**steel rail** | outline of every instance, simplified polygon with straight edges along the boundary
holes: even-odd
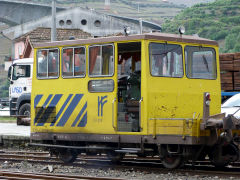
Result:
[[[4,159],[5,160],[7,158],[24,160],[31,159],[44,160],[48,159],[55,160],[58,158],[56,156],[52,156],[47,152],[38,152],[20,151],[0,151],[0,159]],[[154,161],[158,162],[160,161],[159,157],[138,157],[135,155],[126,155],[125,157],[124,155],[124,160],[128,160],[143,161]],[[77,160],[81,161],[84,160],[89,160],[93,159],[93,160],[97,159],[104,160],[108,160],[108,158],[105,154],[92,156],[82,154],[78,156]]]
[[[136,156],[127,156],[121,161],[120,165],[111,164],[107,157],[103,155],[104,156],[94,156],[80,155],[77,159],[75,163],[69,164],[65,164],[59,160],[55,157],[51,159],[51,157],[39,156],[35,156],[38,157],[45,158],[44,160],[40,160],[28,159],[28,156],[24,157],[23,155],[19,155],[20,159],[16,158],[17,153],[12,152],[15,158],[9,159],[10,156],[3,158],[5,153],[6,156],[8,152],[0,153],[0,161],[8,161],[19,162],[23,161],[31,163],[49,164],[56,165],[62,165],[79,167],[79,166],[88,168],[89,167],[94,168],[98,168],[100,163],[102,168],[109,168],[122,169],[133,168],[139,170],[146,171],[146,166],[148,167],[147,171],[159,173],[160,172],[164,173],[168,173],[169,169],[163,168],[159,159],[157,161],[155,157],[140,158]],[[181,174],[185,173],[189,174],[198,175],[226,177],[235,177],[240,178],[240,166],[239,162],[234,163],[230,164],[234,167],[230,166],[226,168],[222,169],[218,169],[212,166],[209,161],[199,161],[198,163],[197,161],[193,167],[192,164],[186,164],[184,168],[179,169],[171,170],[172,173],[181,173]],[[28,152],[31,158],[35,157],[34,152]],[[41,152],[40,154],[46,155],[48,153]],[[17,152],[24,154],[26,152]],[[85,161],[88,163],[81,163]],[[101,163],[103,162],[108,162],[110,163]],[[1,178],[1,173],[0,176]]]
[[[39,173],[26,173],[18,172],[4,171],[0,171],[0,177],[2,177],[8,179],[33,179],[56,180],[63,180],[61,179],[68,180],[82,180],[80,179],[89,180],[122,180],[122,178],[118,178],[104,177],[97,177],[85,176],[75,175],[57,174]]]

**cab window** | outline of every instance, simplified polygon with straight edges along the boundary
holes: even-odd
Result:
[[[85,67],[86,57],[85,52],[85,48],[83,47],[79,47],[75,48],[67,48],[63,49],[62,58],[62,67],[63,77],[81,77],[85,76],[86,69]]]
[[[186,73],[188,78],[205,79],[216,79],[216,54],[214,49],[212,48],[206,47],[186,46],[185,49],[186,69]]]
[[[57,49],[45,49],[43,50],[38,50],[37,53],[37,77],[40,78],[57,78],[59,75],[59,50]]]
[[[30,65],[14,65],[13,67],[13,71],[12,80],[17,80],[19,78],[25,78],[30,77]]]
[[[90,46],[89,49],[89,75],[90,77],[109,76],[113,76],[114,72],[114,50],[113,45],[99,45],[95,46]]]
[[[152,76],[169,77],[182,77],[183,75],[182,51],[182,47],[179,45],[170,44],[154,43],[150,43],[149,47],[150,67],[150,71]]]
[[[102,80],[93,80],[89,81],[88,86],[89,93],[90,92],[112,92],[114,89],[114,81],[112,79],[108,80],[104,80],[106,79]]]

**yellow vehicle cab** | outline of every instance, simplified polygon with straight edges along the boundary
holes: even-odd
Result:
[[[218,45],[215,41],[192,36],[179,35],[160,33],[149,33],[137,35],[120,36],[42,43],[35,46],[34,65],[32,86],[31,127],[31,144],[48,148],[66,162],[73,162],[78,154],[83,153],[91,154],[106,153],[113,162],[119,160],[127,153],[134,153],[140,156],[159,155],[165,167],[170,168],[175,168],[181,165],[190,158],[195,161],[208,155],[216,166],[223,166],[238,158],[238,148],[231,142],[224,146],[218,141],[226,136],[219,136],[220,131],[223,127],[223,117],[220,113],[221,98]],[[218,157],[211,152],[218,152],[224,149],[230,150],[224,154],[219,153]],[[222,157],[228,157],[227,160],[222,161]]]

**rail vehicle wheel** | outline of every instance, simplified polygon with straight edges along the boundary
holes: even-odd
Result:
[[[63,161],[65,163],[73,163],[76,159],[78,154],[77,153],[75,150],[67,149],[68,150],[64,149],[60,151],[59,152],[59,159]]]
[[[183,161],[181,156],[179,155],[168,155],[164,157],[163,157],[161,161],[164,167],[170,169],[178,168],[179,167],[183,165]]]
[[[113,163],[118,163],[123,159],[124,155],[123,153],[117,153],[114,151],[109,151],[108,153],[107,151],[107,156],[109,160]]]
[[[221,146],[218,145],[213,148],[211,152],[213,152],[209,155],[211,162],[212,160],[213,165],[218,168],[222,168],[226,166],[231,162],[238,160],[239,156],[239,151],[237,146],[233,144],[227,144],[229,145]]]
[[[177,154],[172,154],[168,153],[167,149],[164,147],[161,148],[162,156],[161,161],[163,165],[165,168],[172,169],[180,167],[184,165],[184,162],[182,156]]]

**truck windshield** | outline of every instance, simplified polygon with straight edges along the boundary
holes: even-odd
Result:
[[[30,77],[30,65],[17,65],[13,66],[13,73],[12,80],[16,80],[21,77]]]

